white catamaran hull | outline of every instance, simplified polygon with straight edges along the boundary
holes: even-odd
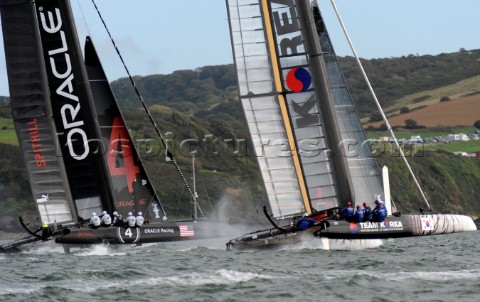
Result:
[[[365,222],[357,223],[330,219],[326,219],[318,223],[314,226],[303,231],[293,226],[284,226],[280,228],[274,228],[247,234],[229,241],[226,245],[228,250],[262,249],[278,247],[300,242],[305,238],[332,239],[357,239],[361,240],[368,239],[382,239],[433,235],[455,233],[477,230],[476,225],[470,217],[463,215],[441,214],[413,214],[409,215],[403,215],[398,217],[390,216],[383,222]]]

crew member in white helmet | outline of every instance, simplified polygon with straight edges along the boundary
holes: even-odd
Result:
[[[125,221],[128,227],[135,227],[136,223],[136,219],[135,218],[132,214],[132,212],[128,212],[128,214]]]
[[[97,216],[95,212],[94,213],[93,211],[92,216],[90,220],[90,225],[95,228],[99,227],[101,223],[101,221],[99,217]]]
[[[105,211],[103,211],[103,214],[101,220],[102,225],[106,226],[110,226],[112,222],[111,216]]]
[[[136,225],[139,227],[143,225],[144,221],[144,217],[142,216],[142,212],[138,212],[137,216],[136,217]]]
[[[117,211],[114,211],[113,214],[113,225],[118,226],[122,226],[123,224],[123,220],[121,215],[119,215]]]

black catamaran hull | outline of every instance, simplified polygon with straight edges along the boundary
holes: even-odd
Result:
[[[274,228],[247,234],[232,240],[227,243],[227,250],[261,249],[278,247],[300,242],[305,238],[310,238],[347,239],[351,240],[360,239],[381,239],[435,235],[478,230],[470,217],[462,215],[438,214],[428,214],[426,215],[403,215],[398,217],[390,216],[383,222],[364,222],[358,223],[328,219],[321,222],[317,225],[302,231],[296,230],[289,226],[281,227],[287,231],[287,232]]]
[[[82,245],[97,244],[135,244],[139,245],[147,243],[188,240],[214,238],[219,236],[219,231],[218,223],[214,222],[207,222],[203,221],[198,223],[190,221],[188,222],[163,222],[146,224],[140,227],[136,227],[132,228],[120,226],[114,226],[93,228],[89,227],[81,228],[72,228],[67,230],[64,235],[55,238],[55,243],[66,244]]]

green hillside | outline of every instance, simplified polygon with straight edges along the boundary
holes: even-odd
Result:
[[[241,106],[238,101],[235,75],[232,65],[208,66],[195,70],[181,70],[168,75],[154,75],[136,78],[136,83],[162,132],[169,142],[170,151],[174,153],[187,180],[191,184],[192,173],[191,156],[195,155],[197,168],[196,175],[200,206],[207,216],[218,217],[233,222],[265,222],[261,208],[267,201],[255,158],[247,137],[247,131]],[[447,86],[450,92],[459,87],[456,83],[467,83],[480,74],[480,50],[435,56],[410,56],[399,58],[368,60],[365,65],[379,97],[387,107],[394,108],[396,100],[414,98],[418,95],[426,95],[426,91],[441,91]],[[152,126],[127,80],[120,79],[112,83],[112,88],[123,109],[127,125],[135,139],[149,174],[170,218],[186,218],[192,215],[191,200],[174,166],[165,161],[164,152]],[[458,157],[445,152],[430,152],[419,158],[415,157],[410,159],[436,211],[480,215],[479,191],[480,175],[480,161]],[[22,159],[12,124],[9,105],[0,105],[0,114],[0,214],[1,226],[19,229],[19,224],[11,221],[22,215],[33,221],[36,217]],[[378,158],[380,164],[388,163],[391,170],[391,179],[394,197],[402,212],[417,211],[419,206],[425,207],[398,158],[385,155]],[[359,80],[352,58],[341,58],[347,80],[352,85],[351,90],[362,116],[368,116],[374,106]]]
[[[14,128],[12,119],[10,117],[4,118],[5,117],[0,117],[0,143],[14,145],[18,146],[18,142]],[[9,112],[9,105],[2,105],[0,110],[4,111]]]
[[[434,211],[446,213],[460,213],[469,214],[473,216],[479,216],[480,210],[480,161],[456,156],[450,153],[442,152],[425,152],[416,156],[407,158],[428,199]],[[417,212],[419,207],[426,208],[419,192],[401,158],[390,154],[385,154],[378,159],[380,166],[387,165],[389,171],[392,194],[400,211],[405,212]]]
[[[453,99],[471,94],[480,93],[480,75],[465,79],[458,82],[448,85],[429,90],[422,91],[407,95],[395,100],[391,105],[383,108],[387,117],[389,117],[400,114],[400,109],[407,107],[410,111],[412,110],[440,103],[440,100],[445,97]],[[370,114],[362,119],[362,123],[367,123],[370,119]]]
[[[407,56],[381,59],[361,60],[365,68],[379,100],[384,108],[389,108],[405,97],[412,102],[418,102],[418,98],[429,95],[436,97],[430,91],[465,81],[462,85],[463,92],[450,88],[438,94],[450,96],[457,94],[466,94],[478,88],[478,82],[475,77],[480,76],[480,50],[471,50],[434,56],[430,55],[419,56],[411,55]],[[222,65],[218,66],[208,66],[194,70],[181,70],[168,75],[154,75],[135,78],[136,82],[146,102],[151,105],[156,104],[165,105],[182,112],[203,116],[207,115],[218,106],[238,99],[237,95],[236,78],[233,65]],[[339,60],[360,116],[367,117],[373,112],[377,110],[353,57],[340,57]],[[113,82],[112,87],[119,102],[125,107],[139,107],[138,102],[128,79],[124,78]],[[223,118],[233,113],[222,110]]]

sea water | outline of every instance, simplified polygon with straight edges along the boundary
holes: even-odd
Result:
[[[480,262],[479,231],[465,233],[378,241],[357,245],[348,241],[331,242],[327,247],[318,240],[313,240],[299,245],[264,251],[226,251],[225,244],[230,238],[199,241],[177,242],[115,248],[100,245],[90,249],[75,249],[69,254],[65,254],[62,247],[53,243],[43,244],[31,250],[13,254],[0,254],[0,301],[256,301],[476,301],[480,300]]]

